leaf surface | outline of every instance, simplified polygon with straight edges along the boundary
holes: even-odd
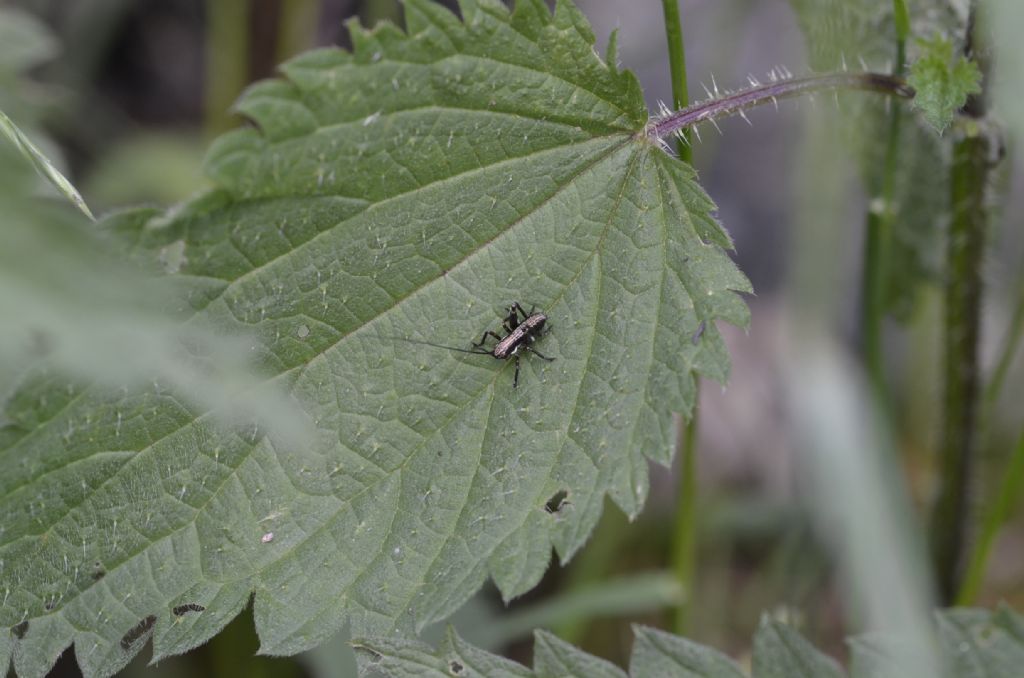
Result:
[[[939,132],[949,126],[958,110],[966,103],[969,95],[981,92],[981,72],[977,65],[962,56],[954,57],[953,43],[939,36],[922,40],[917,41],[922,53],[912,66],[908,81],[917,91],[914,101],[915,107],[921,110],[926,120]]]
[[[539,0],[520,1],[512,14],[495,0],[463,1],[460,19],[431,1],[411,0],[406,5],[407,36],[393,27],[353,31],[354,53],[322,49],[283,65],[283,78],[251,87],[237,108],[256,124],[217,141],[206,164],[217,189],[163,215],[129,212],[105,223],[137,260],[165,270],[189,324],[226,335],[246,334],[261,388],[285,388],[314,432],[311,444],[298,445],[256,420],[231,423],[160,383],[146,390],[68,389],[56,379],[34,381],[11,399],[0,438],[0,517],[2,625],[28,624],[13,646],[18,674],[39,676],[71,641],[87,676],[118,670],[152,638],[154,659],[188,650],[211,637],[252,599],[263,654],[292,654],[314,646],[348,623],[356,635],[412,631],[452,613],[490,576],[507,599],[531,589],[546,568],[552,545],[565,561],[587,540],[606,494],[633,516],[647,496],[647,459],[670,460],[671,412],[691,409],[696,373],[724,381],[729,363],[715,320],[746,324],[745,281],[723,250],[731,245],[691,171],[641,134],[648,119],[636,79],[597,57],[588,25],[571,3],[561,1],[552,15]],[[544,311],[551,328],[535,345],[552,363],[524,354],[519,388],[513,388],[513,363],[411,343],[424,341],[464,348],[500,323],[511,301]]]
[[[415,641],[386,638],[358,639],[353,644],[372,669],[392,678],[423,676],[507,676],[544,678],[586,676],[625,676],[620,669],[543,631],[535,631],[534,670],[472,647],[450,630],[445,641],[437,650]],[[999,678],[1017,676],[1024,657],[1024,618],[1004,605],[995,611],[960,608],[938,612],[938,646],[946,661],[941,675],[959,678]],[[666,676],[685,678],[742,678],[746,675],[731,659],[711,648],[653,628],[634,626],[635,639],[628,675],[632,678],[659,678]],[[765,618],[755,637],[752,658],[752,677],[819,678],[840,678],[846,674],[836,661],[813,646],[800,632],[781,622]],[[897,647],[907,639],[866,634],[848,639],[853,649],[851,675],[855,678],[886,678],[907,675],[900,655],[908,649]]]

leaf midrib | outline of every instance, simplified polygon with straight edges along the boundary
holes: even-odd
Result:
[[[506,163],[519,162],[537,154],[556,151],[572,145],[571,143],[549,148],[542,151],[507,159],[484,167],[477,167],[371,204],[365,209],[352,215],[330,228],[325,229],[296,247],[253,268],[234,279],[183,322],[183,326],[202,321],[204,311],[213,303],[219,300],[234,287],[250,277],[258,274],[275,263],[298,253],[318,240],[326,237],[341,224],[374,209],[380,209],[391,201],[400,199],[432,186],[451,180],[460,180],[473,173],[486,171]],[[469,251],[449,272],[457,268],[506,233],[512,231],[527,217],[548,203],[587,172],[593,169],[633,139],[627,135],[617,144],[610,146],[587,165],[582,167],[544,200],[533,206],[531,210],[522,214],[493,237]],[[390,312],[406,300],[438,280],[440,275],[426,281],[380,313],[367,319],[347,332],[339,332],[339,336],[301,364],[291,366],[246,390],[258,388],[287,376],[297,369],[296,379],[300,378],[307,367],[341,342],[362,329],[370,325],[382,315]],[[71,399],[11,446],[1,451],[6,451],[27,443],[37,434],[46,430],[46,424],[54,421],[69,408],[91,392],[93,387],[85,387]],[[22,489],[64,468],[57,466],[28,479],[23,487],[17,488],[0,497],[0,501],[5,501]],[[166,433],[139,450],[143,452],[198,420],[207,413],[203,412]],[[76,504],[53,523],[58,522],[80,504]],[[73,460],[77,462],[88,460],[90,456]],[[589,142],[608,137],[596,137]],[[35,536],[42,533],[33,533],[25,536]]]
[[[215,416],[214,412],[206,412],[189,420],[143,447],[127,462],[112,475],[88,494],[82,501],[70,507],[59,517],[52,521],[48,527],[41,532],[21,535],[6,546],[15,544],[24,539],[36,537],[48,531],[65,519],[76,509],[101,490],[108,484],[119,478],[123,472],[138,461],[143,464],[145,452],[189,426],[199,421]],[[626,137],[622,143],[610,147],[592,162],[581,169],[542,202],[534,206],[532,210],[523,214],[495,236],[468,253],[451,270],[462,266],[486,246],[509,233],[528,216],[552,200],[586,173],[594,169],[616,152],[632,141],[632,137]],[[328,527],[334,519],[354,501],[376,486],[380,482],[393,476],[395,472],[401,472],[403,467],[430,438],[429,437],[410,453],[402,465],[391,471],[389,475],[382,476],[345,502],[333,515],[325,519],[323,523],[304,540],[280,555],[274,562],[278,562],[322,530]],[[382,313],[371,318],[325,347],[307,362],[288,369],[251,388],[257,388],[282,378],[291,376],[296,369],[300,371],[293,377],[298,380],[306,368],[310,367],[314,361],[321,359],[328,351],[345,339],[360,331],[367,329],[381,317]],[[593,257],[597,255],[611,218],[602,231],[601,238],[590,255],[581,265],[580,270],[563,288],[562,296],[567,291]],[[418,294],[438,281],[441,277],[435,277],[418,287],[386,309],[383,313],[388,313],[410,298]],[[203,505],[195,510],[194,516],[179,527],[169,532],[160,539],[165,538],[193,525],[195,520],[216,493],[212,493]],[[152,546],[158,540],[154,540],[138,551],[127,555],[119,563],[108,568],[109,574]],[[94,584],[90,584],[73,595],[66,598],[60,609],[64,609],[81,595],[90,590]],[[457,407],[455,412],[440,426],[432,433],[431,437],[441,431],[462,409]],[[32,479],[27,485],[64,468],[62,465]],[[246,459],[255,446],[248,446],[241,458]],[[226,474],[222,483],[233,477],[236,466],[232,471]],[[493,385],[501,371],[497,370],[489,385]],[[83,392],[76,396],[75,401],[84,396],[89,389],[83,389]],[[23,487],[18,489],[4,497],[5,500]],[[84,457],[76,462],[85,461],[92,457]],[[39,427],[31,433],[35,433],[43,427]],[[70,402],[61,411],[70,406]]]

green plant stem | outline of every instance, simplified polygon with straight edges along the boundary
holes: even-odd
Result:
[[[988,110],[984,93],[970,97],[961,112],[960,128],[954,145],[951,190],[952,219],[947,246],[944,334],[944,419],[939,454],[939,493],[933,509],[931,529],[931,552],[941,604],[951,603],[957,592],[964,563],[969,523],[969,491],[973,482],[977,443],[976,431],[980,375],[978,352],[983,286],[981,272],[988,218],[986,192],[991,164],[991,138],[982,124]],[[977,3],[972,3],[966,54],[972,58]]]
[[[673,110],[685,109],[689,103],[685,54],[678,0],[662,0],[664,18],[668,47],[673,99]],[[683,129],[681,136],[676,141],[676,147],[679,158],[690,165],[693,161],[692,149],[688,130]]]
[[[248,82],[248,58],[249,0],[207,0],[206,5],[207,24],[206,39],[206,64],[204,97],[205,109],[204,131],[210,139],[232,126],[227,111]]]
[[[963,582],[957,595],[956,602],[958,606],[974,605],[983,581],[992,547],[999,530],[1010,516],[1014,504],[1024,491],[1024,433],[1023,433],[1000,475],[1001,483],[995,499],[990,505],[972,550]],[[1020,278],[1015,308],[1006,338],[984,395],[981,430],[984,437],[990,435],[996,406],[1011,365],[1024,335],[1024,272]]]
[[[986,411],[991,410],[999,396],[1024,334],[1024,272],[1021,272],[1015,309],[1010,324],[1005,342],[1001,351],[985,394]]]
[[[1024,491],[1024,433],[1022,433],[1011,456],[1008,466],[1002,476],[1002,481],[995,501],[988,512],[974,548],[961,586],[956,598],[956,606],[969,606],[975,604],[977,595],[983,581],[989,557],[998,532],[1010,515],[1012,509]]]
[[[682,589],[682,594],[675,610],[673,629],[676,634],[683,635],[687,633],[692,606],[696,565],[697,523],[696,445],[698,420],[696,403],[690,420],[684,424],[678,419],[676,423],[677,439],[677,454],[680,460],[680,474],[677,489],[677,502],[673,530],[671,566]]]
[[[894,212],[893,205],[896,162],[898,154],[902,112],[898,107],[893,107],[890,116],[881,190],[872,201],[867,214],[865,233],[862,309],[862,337],[866,365],[876,405],[880,412],[888,412],[888,393],[884,358],[883,331],[886,308],[886,293]]]
[[[940,604],[951,604],[956,596],[965,565],[970,508],[970,491],[974,479],[977,451],[977,417],[980,386],[980,370],[978,355],[983,286],[981,273],[988,219],[986,192],[991,166],[992,137],[983,124],[989,105],[984,92],[971,96],[961,111],[961,119],[954,144],[951,184],[952,221],[948,238],[946,262],[945,314],[943,332],[944,415],[939,453],[939,492],[933,508],[930,538],[931,553]],[[970,59],[986,53],[976,49],[974,28],[977,22],[978,2],[971,2],[965,54]],[[987,63],[981,62],[982,73],[987,73]]]
[[[278,31],[276,51],[276,62],[280,63],[311,48],[315,44],[321,4],[318,0],[287,0],[281,4],[281,14]]]
[[[694,399],[694,408],[688,421],[684,422],[681,417],[675,419],[677,453],[680,460],[680,475],[677,491],[678,501],[673,523],[671,566],[683,591],[675,611],[674,631],[683,636],[687,630],[696,563],[696,529],[697,515],[696,492],[696,436],[698,417],[697,403],[699,390]],[[676,111],[689,107],[689,102],[684,43],[679,8],[679,0],[662,0],[672,85],[673,107]],[[692,165],[693,157],[688,130],[684,128],[676,138],[676,149],[680,160]]]
[[[985,135],[969,134],[955,143],[952,179],[953,218],[947,249],[944,333],[944,417],[940,447],[939,470],[940,487],[933,514],[932,527],[932,554],[941,603],[949,603],[955,595],[965,547],[969,508],[969,491],[975,471],[977,404],[979,387],[978,342],[982,291],[981,268],[987,218],[985,195],[989,165],[989,144]]]
[[[889,402],[884,355],[883,332],[886,309],[886,294],[892,233],[895,215],[894,203],[897,168],[903,112],[901,106],[891,106],[890,111],[882,178],[869,207],[866,218],[862,302],[862,342],[869,378],[878,412],[889,413]],[[895,22],[897,26],[896,56],[892,76],[898,79],[904,75],[906,14],[905,4],[897,0],[894,9]]]

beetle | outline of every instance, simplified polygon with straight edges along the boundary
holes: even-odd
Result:
[[[490,356],[500,360],[515,360],[515,369],[513,387],[517,389],[520,370],[520,352],[527,351],[550,363],[554,358],[543,355],[531,346],[543,333],[549,318],[544,313],[536,312],[534,306],[528,314],[518,302],[514,302],[507,308],[507,314],[501,324],[507,335],[502,336],[493,331],[485,331],[478,342],[472,344],[472,350],[459,348],[428,342],[405,339],[405,341],[466,353]],[[497,343],[489,350],[485,345],[492,337]]]

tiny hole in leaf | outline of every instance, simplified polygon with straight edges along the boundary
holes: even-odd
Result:
[[[453,675],[459,675],[465,670],[462,664],[454,660],[449,663],[449,667],[450,671]]]
[[[545,504],[545,511],[550,514],[555,514],[560,512],[560,511],[567,502],[568,492],[565,490],[560,490],[551,497]]]

